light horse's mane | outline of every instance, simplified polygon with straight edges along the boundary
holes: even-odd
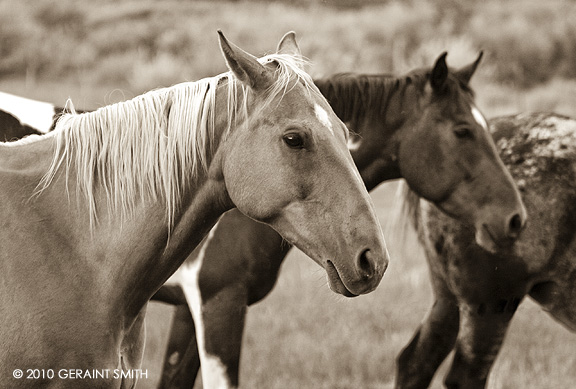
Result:
[[[247,101],[252,91],[233,76],[230,71],[217,76],[148,92],[131,100],[103,107],[95,111],[81,114],[71,113],[64,114],[59,120],[54,131],[37,139],[50,136],[56,138],[53,161],[38,187],[40,193],[50,185],[60,168],[64,166],[67,181],[72,169],[76,176],[78,191],[85,196],[89,207],[91,226],[98,222],[94,190],[99,187],[105,191],[108,206],[124,218],[129,216],[138,202],[161,198],[165,203],[168,227],[173,227],[175,213],[185,187],[207,169],[214,138],[216,89],[221,81],[227,81],[227,130],[222,136],[226,136],[237,120],[247,117]],[[302,70],[303,59],[284,54],[272,54],[259,59],[262,64],[277,63],[275,82],[268,89],[264,106],[272,103],[276,97],[282,98],[297,82],[302,82],[311,93],[320,94],[309,75]],[[29,138],[21,143],[34,141]]]

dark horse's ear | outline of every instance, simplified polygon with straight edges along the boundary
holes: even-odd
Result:
[[[218,30],[220,46],[228,67],[239,80],[250,87],[255,90],[263,90],[267,88],[272,84],[273,80],[267,69],[259,62],[257,58],[228,41],[220,30]]]
[[[441,94],[445,91],[446,83],[448,76],[448,69],[446,61],[447,52],[443,52],[436,61],[430,76],[430,83],[435,93]]]
[[[456,76],[463,82],[467,85],[469,83],[471,78],[475,72],[483,56],[483,51],[480,51],[478,56],[476,60],[472,63],[468,65],[463,67],[455,72]]]

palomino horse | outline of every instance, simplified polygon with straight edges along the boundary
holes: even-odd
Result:
[[[484,388],[492,365],[499,351],[511,320],[520,303],[527,294],[555,319],[571,331],[576,332],[576,144],[576,120],[554,114],[536,113],[495,118],[491,123],[494,138],[500,150],[501,155],[521,190],[531,221],[513,247],[497,254],[487,252],[474,243],[474,231],[465,225],[444,215],[432,206],[412,195],[408,196],[406,204],[426,253],[435,297],[431,310],[411,341],[399,356],[396,388],[422,388],[427,387],[439,366],[451,350],[456,350],[445,384],[449,388]]]
[[[497,154],[483,117],[474,104],[472,93],[468,85],[481,57],[470,65],[455,71],[448,71],[443,53],[432,68],[416,70],[402,77],[353,75],[339,75],[315,82],[337,113],[356,133],[351,140],[350,149],[368,189],[372,189],[385,180],[404,177],[413,190],[434,202],[445,211],[476,226],[476,242],[488,249],[504,248],[517,237],[525,221],[526,214],[515,186]],[[173,303],[189,301],[196,328],[195,334],[190,319],[190,314],[186,305],[177,308],[164,366],[163,387],[192,387],[199,364],[194,333],[198,339],[203,381],[206,387],[237,386],[241,341],[247,306],[265,297],[275,283],[280,265],[290,248],[279,235],[265,226],[252,222],[237,212],[229,212],[222,218],[206,241],[190,258],[195,267],[186,263],[154,298]],[[179,289],[168,286],[174,281],[183,287],[186,301]]]
[[[348,132],[301,66],[301,56],[291,34],[279,53],[258,59],[229,43],[220,32],[220,45],[230,72],[211,78],[153,91],[136,98],[84,114],[66,114],[60,118],[54,132],[0,145],[1,207],[0,294],[0,387],[78,387],[80,378],[82,387],[134,387],[141,360],[144,333],[142,324],[148,300],[186,258],[226,210],[236,207],[248,216],[268,224],[326,268],[332,289],[345,294],[370,293],[378,284],[389,261],[382,232],[369,197],[346,147]],[[41,376],[25,369],[41,369]],[[24,369],[22,379],[17,369]]]

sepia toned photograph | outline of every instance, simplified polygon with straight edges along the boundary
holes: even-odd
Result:
[[[574,0],[275,0],[0,0],[0,389],[42,388],[233,389],[570,389],[576,387],[576,4]]]

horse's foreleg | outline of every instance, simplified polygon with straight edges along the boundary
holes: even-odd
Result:
[[[409,344],[404,348],[397,361],[397,369],[396,388],[427,388],[439,366],[452,349],[458,333],[459,314],[457,305],[451,296],[446,294],[436,298],[434,305],[425,320],[419,328]]]
[[[483,312],[481,306],[479,310],[476,306],[462,305],[460,310],[461,318],[460,331],[455,350],[454,360],[445,382],[446,387],[452,389],[476,389],[485,387],[490,370],[503,342],[507,328],[519,301],[512,301],[511,306],[500,312]]]
[[[184,292],[189,303],[195,324],[198,349],[200,357],[203,386],[207,388],[234,388],[238,386],[239,363],[241,346],[247,303],[247,297],[246,286],[242,283],[234,283],[226,286],[215,293],[206,300],[202,299],[200,291],[192,285],[183,285]]]
[[[161,381],[159,387],[163,389],[182,388],[189,389],[193,387],[200,367],[200,363],[193,320],[188,305],[177,305],[175,311],[164,361]]]

